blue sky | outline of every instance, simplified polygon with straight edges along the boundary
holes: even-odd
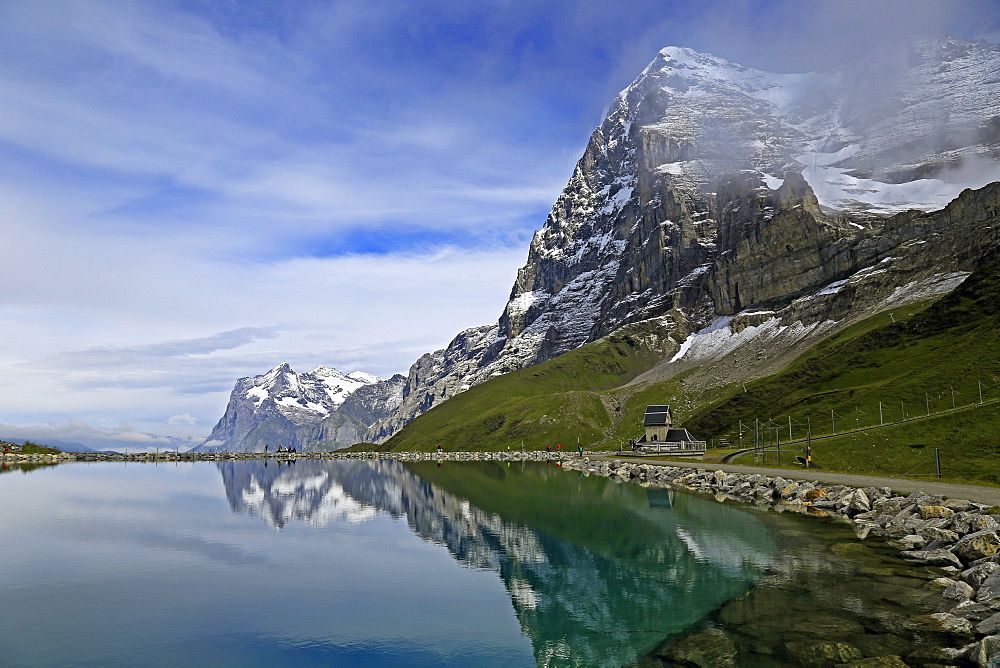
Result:
[[[308,0],[110,1],[0,0],[0,213],[6,233],[0,260],[0,370],[0,438],[55,440],[116,447],[191,445],[203,438],[220,416],[236,377],[258,374],[285,360],[300,372],[322,365],[386,375],[405,371],[420,354],[443,346],[461,329],[497,319],[534,230],[539,228],[611,99],[666,45],[687,46],[765,70],[802,71],[837,66],[900,36],[945,33],[1000,42],[1000,3],[993,1],[918,2],[672,1],[597,2]]]

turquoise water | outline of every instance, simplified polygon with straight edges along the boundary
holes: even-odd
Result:
[[[752,587],[766,573],[795,571],[795,564],[810,563],[810,578],[829,553],[825,545],[795,534],[797,556],[790,560],[782,538],[788,528],[769,515],[710,499],[564,472],[553,465],[454,464],[341,461],[302,461],[287,465],[258,462],[163,464],[73,464],[0,474],[0,611],[0,663],[7,665],[247,665],[424,666],[621,665],[635,662]],[[828,530],[844,538],[848,529],[832,524]]]

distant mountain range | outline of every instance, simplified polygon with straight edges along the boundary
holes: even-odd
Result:
[[[200,452],[276,450],[279,446],[294,447],[300,451],[342,448],[364,440],[371,426],[387,415],[399,405],[405,380],[400,374],[386,380],[367,373],[356,371],[345,375],[335,369],[320,367],[308,373],[296,373],[284,362],[262,375],[240,379],[233,390],[225,413],[206,441],[192,450]]]
[[[256,378],[239,380],[224,417],[201,449],[261,449],[267,443],[327,448],[359,441],[381,442],[436,405],[490,379],[537,364],[641,322],[654,360],[646,372],[660,381],[686,373],[693,388],[719,386],[765,376],[830,335],[873,314],[947,293],[992,256],[999,244],[995,190],[982,187],[1000,179],[1000,46],[945,37],[898,44],[831,71],[783,75],[757,70],[685,48],[667,47],[612,103],[543,226],[536,234],[498,322],[462,331],[445,349],[423,355],[404,376],[383,380],[329,371],[295,374],[284,365]],[[339,388],[339,405],[329,393],[334,384]]]

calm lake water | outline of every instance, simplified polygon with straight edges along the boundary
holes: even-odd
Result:
[[[810,637],[799,629],[789,635],[789,613],[816,616],[818,606],[832,607],[835,623],[814,634],[899,644],[902,653],[919,641],[890,623],[924,600],[926,575],[859,544],[843,523],[756,511],[741,505],[566,472],[553,465],[304,461],[280,466],[274,461],[182,464],[71,464],[28,470],[9,468],[0,477],[0,663],[7,665],[155,665],[516,666],[545,665],[614,666],[654,662],[650,654],[669,655],[669,639],[710,627],[727,629],[745,660],[782,666],[794,663],[786,643]],[[879,604],[882,628],[864,621]],[[832,587],[841,587],[834,600],[822,603]]]

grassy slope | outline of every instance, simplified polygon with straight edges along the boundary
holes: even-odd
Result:
[[[959,289],[917,313],[897,313],[897,323],[885,323],[886,316],[878,316],[828,339],[781,372],[738,389],[720,401],[692,416],[687,426],[705,437],[725,438],[736,444],[739,421],[745,426],[774,418],[782,440],[788,439],[788,416],[792,418],[792,436],[802,438],[809,423],[815,436],[832,433],[831,410],[837,419],[837,431],[879,424],[879,401],[885,422],[927,413],[928,402],[932,413],[952,407],[952,386],[957,406],[979,401],[979,381],[985,386],[985,399],[997,398],[1000,378],[1000,261],[976,271]],[[974,410],[815,443],[813,453],[822,465],[838,470],[898,475],[914,469],[920,472],[932,471],[930,446],[941,448],[945,473],[962,479],[998,483],[996,456],[1000,451],[1000,412],[995,405]],[[752,431],[744,430],[744,443],[753,444]]]
[[[501,449],[506,447],[536,449],[562,444],[566,448],[575,449],[578,442],[586,446],[604,439],[620,418],[610,391],[626,383],[662,359],[662,353],[650,347],[649,338],[644,336],[649,325],[642,323],[624,328],[615,334],[542,364],[492,379],[457,396],[416,418],[384,445],[389,450],[434,450],[439,443],[449,450]]]
[[[21,451],[24,454],[57,454],[61,452],[60,450],[44,446],[30,442],[25,442]]]
[[[886,313],[867,319],[827,339],[776,375],[743,386],[719,388],[713,396],[703,397],[683,422],[697,437],[738,444],[738,424],[744,421],[744,444],[753,444],[753,433],[745,426],[773,419],[783,441],[788,440],[788,417],[792,417],[793,437],[803,438],[807,421],[816,436],[831,432],[831,409],[837,420],[837,431],[879,423],[879,401],[885,423],[900,419],[904,405],[907,417],[945,409],[952,406],[952,386],[958,406],[979,400],[977,380],[984,384],[987,400],[1000,394],[1000,261],[975,272],[956,292],[934,303],[893,310],[894,324]],[[535,449],[560,443],[574,450],[577,443],[611,449],[638,433],[645,404],[679,402],[684,390],[680,379],[641,387],[621,386],[660,360],[659,353],[646,347],[640,332],[626,331],[570,352],[544,364],[500,377],[474,388],[418,417],[384,446],[401,450],[432,450],[440,443],[447,449],[499,449],[524,446]],[[1000,450],[1000,409],[994,406],[813,444],[815,457],[828,469],[897,475],[913,470],[927,473],[933,447],[941,447],[944,472],[953,479],[998,483],[996,455]]]

